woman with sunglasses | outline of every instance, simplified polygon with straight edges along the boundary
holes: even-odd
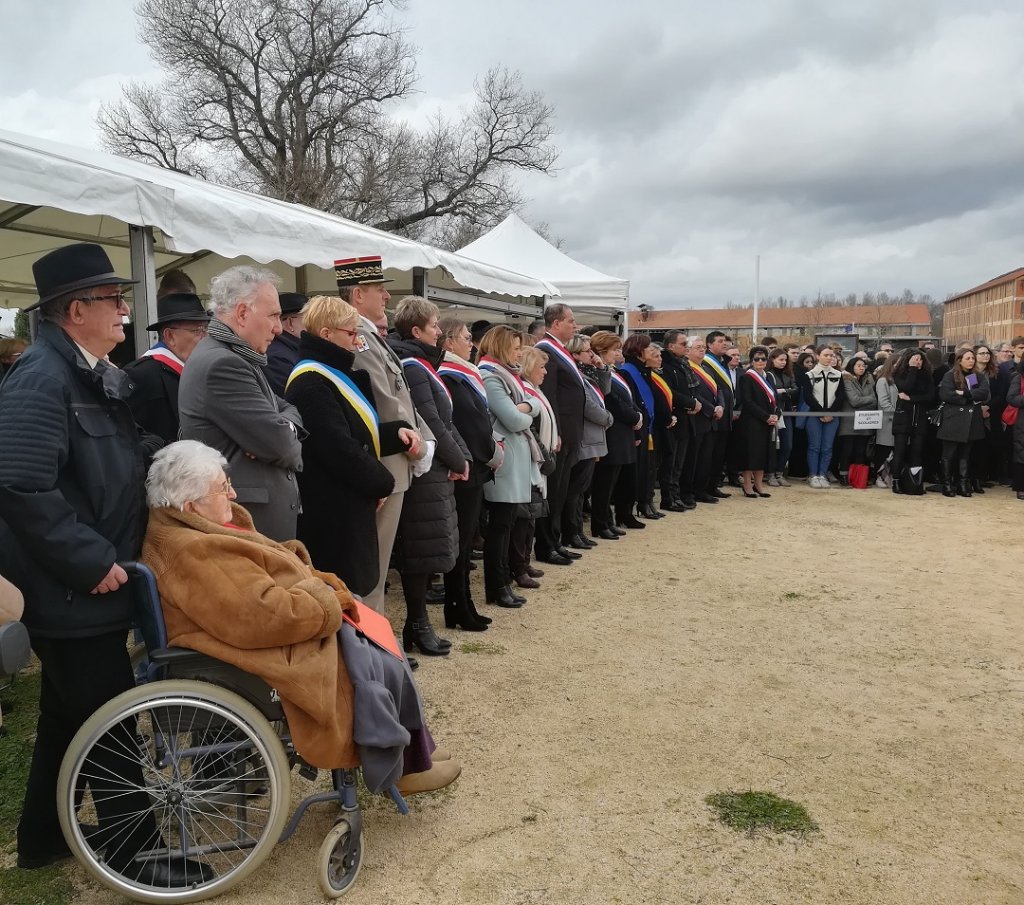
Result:
[[[738,407],[741,413],[737,425],[736,463],[741,470],[742,491],[745,497],[754,499],[771,497],[764,489],[764,473],[770,462],[770,448],[774,445],[780,413],[775,384],[767,371],[768,351],[765,346],[755,345],[749,351],[749,368],[740,375],[737,390]]]
[[[363,595],[371,593],[378,583],[378,538],[375,519],[377,507],[394,489],[394,478],[379,457],[404,451],[415,438],[411,425],[403,421],[378,423],[369,374],[353,370],[357,340],[358,311],[334,296],[316,296],[303,307],[304,328],[299,341],[299,360],[287,381],[285,398],[300,411],[307,435],[303,441],[303,470],[297,474],[303,506],[298,519],[298,536],[319,568],[337,574],[354,593]]]

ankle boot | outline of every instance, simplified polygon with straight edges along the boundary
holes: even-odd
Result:
[[[953,497],[956,495],[954,474],[952,461],[944,458],[941,462],[942,480],[942,492],[945,497]]]
[[[505,587],[506,592],[511,595],[513,599],[521,605],[525,603],[527,599],[523,596],[516,593],[510,582]]]
[[[523,604],[525,598],[517,597],[511,592],[510,587],[505,586],[498,589],[488,590],[486,596],[487,603],[506,608],[520,608]]]
[[[407,621],[403,629],[403,642],[404,648],[407,653],[416,649],[429,656],[447,656],[450,652],[451,646],[450,642],[437,636],[428,618],[415,621]]]
[[[492,619],[479,613],[473,599],[470,581],[468,573],[465,576],[463,597],[470,612],[478,621],[486,625],[492,624]]]
[[[980,494],[984,494],[985,492],[981,480],[977,478],[972,478],[970,481],[973,493]]]
[[[461,628],[466,631],[477,632],[487,630],[488,624],[481,621],[473,615],[465,601],[446,601],[444,605],[444,619],[446,628]]]

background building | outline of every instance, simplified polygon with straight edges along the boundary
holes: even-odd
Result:
[[[943,334],[944,345],[951,347],[962,342],[985,342],[993,344],[1008,342],[1015,336],[1024,335],[1024,267],[1002,275],[944,301]]]
[[[822,334],[848,334],[858,336],[861,346],[873,346],[883,339],[897,346],[915,344],[931,337],[930,314],[927,304],[899,305],[817,306],[778,308],[759,309],[757,337],[752,337],[753,308],[744,308],[631,311],[629,317],[630,332],[646,332],[659,339],[669,328],[703,334],[716,328],[727,332],[743,351],[764,335],[772,335],[781,342],[809,343]]]

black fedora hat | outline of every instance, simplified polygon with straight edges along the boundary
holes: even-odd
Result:
[[[209,322],[211,316],[204,308],[198,295],[185,293],[174,293],[160,299],[157,304],[158,317],[156,321],[148,326],[146,330],[157,331],[163,326],[168,324],[188,321]]]
[[[33,263],[33,274],[40,299],[23,310],[30,311],[63,294],[81,289],[110,284],[131,285],[138,281],[115,275],[110,259],[100,245],[89,243],[78,243],[59,248],[45,255]]]
[[[279,299],[283,317],[299,313],[308,301],[308,297],[301,293],[284,292],[279,294]]]

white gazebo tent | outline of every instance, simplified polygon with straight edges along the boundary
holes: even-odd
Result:
[[[116,269],[141,281],[134,292],[136,349],[149,346],[145,325],[156,319],[155,292],[157,277],[175,266],[198,271],[203,276],[234,263],[266,263],[283,277],[282,289],[334,291],[333,260],[342,257],[380,254],[398,286],[440,301],[534,317],[544,296],[559,294],[557,289],[543,280],[473,260],[306,207],[239,191],[117,156],[0,130],[0,306],[20,307],[36,298],[30,264],[45,252],[70,242],[89,241],[104,245]]]
[[[559,293],[558,301],[567,303],[576,308],[599,313],[628,310],[629,281],[607,275],[569,257],[542,237],[519,217],[513,213],[486,234],[458,251],[458,255],[491,265],[534,275],[556,286]]]

